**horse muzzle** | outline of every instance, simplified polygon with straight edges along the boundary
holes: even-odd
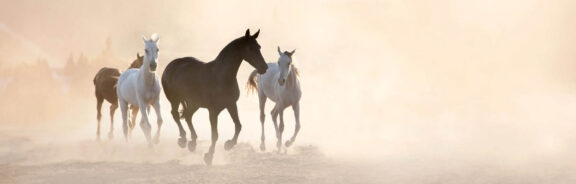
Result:
[[[282,86],[285,84],[286,79],[282,78],[278,80],[279,85]]]
[[[151,71],[156,71],[157,65],[157,63],[151,63],[150,66]]]
[[[257,71],[259,74],[263,74],[266,73],[267,69],[268,69],[268,65],[263,65],[263,66],[258,68]]]

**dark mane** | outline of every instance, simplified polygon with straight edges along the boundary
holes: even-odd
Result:
[[[225,54],[230,53],[231,49],[232,49],[233,52],[236,52],[236,50],[235,50],[238,45],[243,44],[246,40],[246,38],[244,37],[240,37],[234,40],[229,43],[222,49],[214,60],[215,61],[222,60],[225,55]]]

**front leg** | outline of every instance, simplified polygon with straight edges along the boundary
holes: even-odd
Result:
[[[156,133],[154,137],[154,143],[156,144],[160,143],[159,142],[160,133],[163,121],[161,114],[161,111],[160,106],[159,99],[154,100],[156,101],[153,107],[156,113],[157,118],[157,122],[158,128]]]
[[[290,140],[286,141],[285,145],[288,147],[292,145],[296,138],[296,137],[298,134],[301,127],[300,122],[300,113],[299,102],[298,102],[294,104],[293,103],[292,107],[294,114],[296,123],[295,126],[295,130],[294,134]]]
[[[229,150],[232,148],[237,144],[237,140],[242,127],[239,118],[236,104],[235,103],[227,107],[227,112],[228,111],[234,123],[235,127],[235,132],[233,138],[230,140],[226,141],[225,146],[225,150]]]
[[[149,148],[150,147],[152,147],[151,134],[151,126],[149,122],[148,115],[148,110],[146,109],[149,109],[147,104],[142,100],[139,100],[139,104],[140,110],[142,115],[140,125],[141,128],[144,133],[148,143]]]
[[[278,139],[277,143],[277,147],[279,152],[281,151],[282,140],[282,136],[284,128],[284,124],[283,115],[284,107],[280,107],[280,105],[278,111],[279,111],[279,115],[280,123],[279,123],[277,139]]]
[[[118,105],[116,104],[112,104],[110,107],[110,119],[111,117],[110,127],[108,135],[109,139],[113,139],[114,123],[114,116],[115,112],[118,107]]]
[[[209,109],[209,113],[211,128],[211,144],[208,153],[207,152],[204,156],[204,160],[207,165],[211,165],[213,160],[213,155],[215,150],[215,145],[218,139],[218,132],[217,128],[218,124],[218,116],[220,112],[220,110],[213,109]]]

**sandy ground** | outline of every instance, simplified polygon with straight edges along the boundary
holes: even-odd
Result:
[[[454,158],[409,157],[399,158],[366,159],[362,161],[333,158],[325,155],[316,146],[302,145],[289,149],[287,153],[277,153],[273,151],[261,152],[255,146],[245,143],[240,143],[231,151],[225,152],[220,144],[217,148],[214,166],[208,167],[202,163],[202,156],[208,145],[208,141],[201,141],[196,152],[191,153],[176,146],[176,141],[165,140],[151,149],[140,143],[125,144],[121,141],[95,140],[42,141],[16,135],[15,131],[3,131],[3,136],[0,142],[0,183],[572,183],[576,182],[576,168],[571,161],[556,161],[552,159],[530,162],[508,163],[465,160]]]
[[[371,171],[367,165],[351,164],[343,164],[325,156],[314,146],[300,146],[292,148],[286,153],[278,153],[271,150],[263,153],[247,143],[239,143],[233,150],[225,152],[222,146],[218,145],[213,166],[205,166],[202,161],[202,156],[210,143],[206,141],[200,141],[196,152],[191,153],[186,149],[180,149],[176,144],[175,140],[171,142],[165,140],[151,149],[146,147],[141,141],[127,144],[119,140],[104,140],[100,141],[92,140],[79,141],[73,140],[64,141],[60,140],[34,140],[35,138],[16,136],[17,131],[11,131],[2,131],[4,136],[0,141],[0,183],[382,183],[379,173]]]

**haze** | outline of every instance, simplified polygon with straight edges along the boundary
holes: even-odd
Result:
[[[142,35],[160,34],[159,76],[169,61],[180,57],[193,56],[207,62],[212,60],[227,43],[243,34],[248,27],[252,32],[262,30],[258,39],[264,58],[269,62],[277,62],[276,46],[288,50],[297,49],[293,60],[300,70],[303,95],[301,102],[302,129],[295,143],[295,147],[311,147],[335,162],[374,163],[379,167],[398,160],[413,164],[419,159],[433,166],[449,159],[456,164],[455,168],[467,168],[469,162],[510,171],[500,182],[512,181],[521,182],[523,178],[540,170],[525,170],[526,166],[536,168],[546,165],[559,171],[557,175],[546,173],[537,176],[545,183],[575,180],[568,173],[575,169],[576,127],[576,35],[576,2],[567,0],[475,0],[455,1],[449,0],[427,1],[412,0],[352,1],[172,1],[168,2],[144,0],[105,1],[77,1],[59,0],[43,1],[23,0],[15,1],[1,0],[0,6],[0,130],[11,137],[24,137],[36,146],[58,145],[63,147],[49,163],[59,163],[74,160],[85,161],[86,152],[70,152],[82,143],[95,140],[96,114],[92,78],[100,67],[109,66],[126,69],[137,53],[143,53]],[[238,105],[243,127],[239,141],[256,149],[260,140],[260,128],[257,96],[243,90]],[[161,160],[194,160],[176,147],[177,129],[171,116],[169,104],[162,93],[164,125],[159,150],[166,148]],[[193,119],[200,140],[208,141],[210,135],[207,110],[200,110]],[[218,148],[233,134],[233,124],[227,112],[223,112],[219,122],[220,138]],[[267,103],[267,148],[274,148],[275,138],[269,114],[273,104]],[[120,112],[116,112],[115,147],[123,147]],[[285,112],[285,137],[292,136],[294,124],[292,109]],[[253,67],[243,62],[238,74],[241,90]],[[6,151],[0,163],[19,164],[16,150]],[[144,145],[144,137],[137,127],[129,147]],[[108,104],[104,104],[102,132],[106,133],[109,127]],[[25,164],[39,164],[47,160],[25,155]],[[148,162],[151,156],[142,155],[138,159],[112,158],[120,161]],[[1,144],[4,150],[11,150],[16,145],[11,138]],[[88,161],[108,162],[105,158],[92,155]],[[418,170],[407,169],[406,174],[394,177],[408,177]],[[478,177],[499,177],[484,173]],[[230,162],[219,160],[219,165],[225,165]],[[444,170],[434,174],[443,175]],[[365,180],[376,183],[380,180]]]

